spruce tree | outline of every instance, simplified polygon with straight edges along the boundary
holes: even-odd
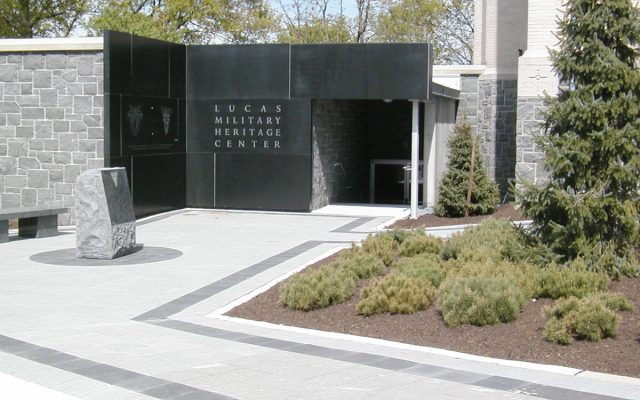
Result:
[[[640,36],[640,22],[638,10],[630,0],[568,0],[565,4],[565,13],[559,24],[559,48],[551,53],[554,70],[567,87],[560,90],[559,97],[544,99],[547,106],[545,132],[537,141],[546,154],[545,165],[550,175],[548,181],[539,187],[524,182],[524,190],[520,193],[524,212],[533,219],[533,231],[548,249],[567,260],[580,256],[603,263],[603,256],[609,260],[610,266],[594,266],[615,275],[621,274],[620,266],[626,262],[638,243],[639,223],[638,219],[640,171],[640,72],[638,68],[638,40]]]
[[[446,171],[439,185],[439,195],[435,210],[437,216],[460,217],[465,215],[465,208],[468,207],[469,215],[478,215],[489,214],[495,211],[498,200],[498,187],[489,177],[484,167],[481,154],[477,149],[477,145],[471,132],[471,127],[468,122],[464,121],[455,125],[454,129],[448,143],[449,149],[449,154]],[[469,204],[467,206],[467,199],[469,188],[471,188],[471,195]],[[471,168],[472,152],[474,153],[473,172]]]

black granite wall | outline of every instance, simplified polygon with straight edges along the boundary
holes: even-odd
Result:
[[[289,69],[290,45],[249,45],[244,46],[191,46],[187,48],[187,74],[189,78],[187,85],[187,123],[190,131],[187,140],[187,205],[195,207],[309,211],[311,200],[311,101],[307,99],[290,99]]]
[[[126,168],[131,188],[136,216],[140,217],[186,206],[186,169],[185,146],[186,140],[185,119],[186,115],[185,88],[185,68],[186,54],[183,46],[122,33],[106,31],[104,41],[105,67],[105,166]]]
[[[269,45],[183,46],[115,32],[105,32],[105,165],[127,167],[137,217],[184,206],[307,211],[312,208],[312,101],[326,99],[349,99],[356,106],[339,112],[345,115],[352,111],[366,116],[356,128],[333,129],[336,135],[328,135],[318,154],[326,159],[332,151],[350,174],[348,179],[334,179],[332,185],[335,201],[367,201],[369,159],[384,153],[385,157],[400,156],[406,146],[404,140],[394,136],[397,127],[386,119],[405,118],[393,105],[390,112],[380,99],[428,99],[430,91],[430,47],[426,44],[322,45]],[[374,149],[369,142],[374,134],[381,140]],[[371,117],[384,110],[386,118],[378,120]],[[348,141],[344,146],[334,141],[340,135]],[[374,103],[378,105],[371,111],[365,108]]]

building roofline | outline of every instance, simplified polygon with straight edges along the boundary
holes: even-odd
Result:
[[[481,75],[486,71],[487,67],[483,65],[433,65],[433,73],[439,75]]]

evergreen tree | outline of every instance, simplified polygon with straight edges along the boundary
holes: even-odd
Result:
[[[455,126],[448,144],[449,148],[449,154],[447,166],[447,170],[440,183],[438,199],[435,209],[436,214],[440,216],[455,217],[464,216],[467,206],[469,215],[482,215],[494,212],[498,201],[498,189],[496,183],[490,179],[483,165],[482,156],[477,149],[477,145],[471,132],[471,125],[465,121]],[[469,204],[466,203],[469,192],[471,188],[471,195]],[[473,171],[471,167],[472,154],[474,154]]]
[[[630,0],[569,0],[565,3],[566,11],[559,25],[559,49],[550,53],[555,71],[568,88],[562,89],[557,98],[546,97],[546,134],[541,136],[538,143],[546,154],[546,167],[550,174],[548,181],[540,187],[524,182],[524,190],[520,193],[525,214],[534,219],[533,232],[552,251],[568,260],[580,256],[602,263],[603,254],[612,262],[610,266],[599,266],[614,275],[621,274],[620,265],[628,260],[638,242],[639,225],[638,220],[640,165],[640,74],[638,67],[638,40],[640,36],[640,22],[638,10]]]

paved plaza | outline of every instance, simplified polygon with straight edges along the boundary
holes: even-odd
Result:
[[[149,218],[138,223],[137,238],[141,248],[135,254],[112,261],[81,260],[74,257],[75,237],[73,229],[62,229],[59,236],[43,239],[12,240],[0,246],[0,398],[5,399],[213,399],[438,399],[640,399],[640,380],[559,367],[483,358],[459,353],[354,336],[280,326],[225,317],[224,312],[299,269],[379,229],[399,212],[393,209],[376,212],[348,209],[309,214],[245,212],[186,209]]]

